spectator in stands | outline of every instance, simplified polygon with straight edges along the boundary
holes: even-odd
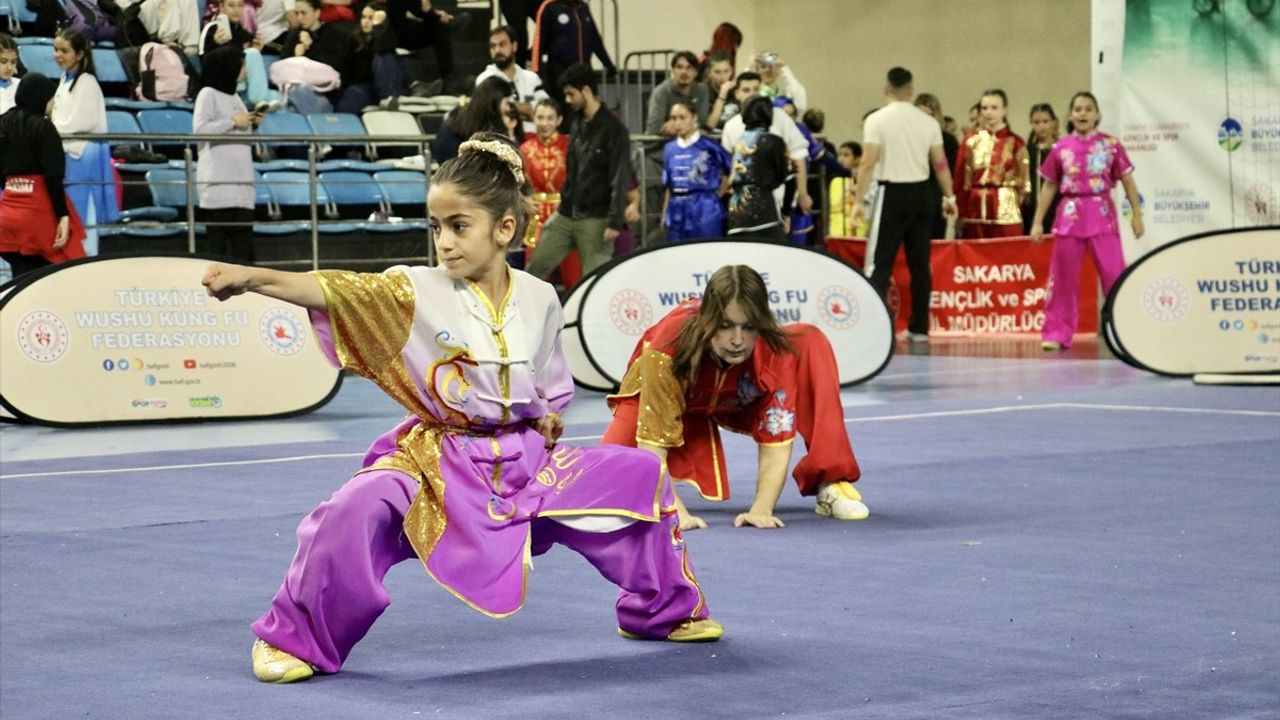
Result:
[[[340,75],[350,73],[351,41],[349,34],[339,26],[326,24],[320,20],[320,0],[295,0],[295,12],[299,26],[288,34],[282,48],[284,58],[304,57],[330,67]],[[333,112],[335,105],[342,112],[359,112],[367,95],[362,89],[343,87],[322,93],[305,83],[290,85],[287,93],[288,101],[299,112],[306,114]]]
[[[528,23],[534,20],[541,0],[499,0],[501,12],[507,23],[506,27],[510,29],[510,36],[513,43],[516,47],[515,62],[522,67],[528,67],[531,61],[531,48],[528,31]]]
[[[590,66],[592,57],[597,57],[610,75],[616,73],[616,67],[608,54],[591,14],[589,6],[581,0],[546,0],[537,12],[534,46],[532,50],[532,69],[542,77],[544,89],[559,101],[563,101],[564,97],[559,88],[559,79],[569,66],[580,63]]]
[[[587,274],[613,257],[615,241],[625,223],[630,175],[630,135],[623,122],[603,106],[598,97],[599,78],[597,73],[584,64],[575,64],[566,69],[558,81],[570,106],[578,114],[571,131],[566,180],[557,212],[544,227],[542,237],[527,269],[534,277],[545,278],[576,246],[582,259],[583,272]]]
[[[942,129],[942,136],[944,155],[947,161],[948,168],[954,168],[958,157],[959,141],[951,134],[945,131],[943,124],[944,117],[940,102],[937,97],[929,93],[922,93],[916,96],[914,103],[917,108],[929,115],[937,121]],[[935,217],[931,237],[935,239],[941,239],[947,237],[947,220],[940,214]],[[936,172],[930,167],[930,179],[935,181],[936,187]]]
[[[677,136],[665,145],[662,179],[665,190],[662,223],[667,232],[667,240],[674,241],[689,239],[723,237],[725,230],[725,213],[720,198],[728,188],[728,179],[732,169],[732,157],[715,140],[702,136],[698,130],[693,106],[679,99],[671,107],[669,123]]]
[[[468,101],[455,107],[446,117],[437,132],[431,148],[433,161],[443,162],[457,156],[459,146],[477,132],[492,132],[504,135],[515,142],[519,131],[519,120],[512,102],[512,86],[501,76],[492,76],[479,84]]]
[[[50,264],[83,257],[84,229],[74,208],[70,207],[63,183],[65,161],[59,132],[46,115],[58,82],[39,73],[27,74],[18,90],[14,106],[0,114],[0,185],[4,191],[0,196],[0,258],[8,262],[15,277]]]
[[[746,100],[758,94],[761,84],[761,77],[756,73],[748,71],[737,75],[733,82],[731,90],[726,93],[722,88],[714,101],[708,116],[708,126],[721,130],[726,126],[727,122],[740,113],[742,105]]]
[[[439,78],[419,94],[435,95],[441,92],[464,92],[471,87],[471,83],[454,83],[453,78],[455,72],[453,49],[454,16],[442,9],[436,8],[430,0],[388,0],[387,9],[390,26],[396,40],[396,47],[416,52],[429,47],[433,47]]]
[[[910,273],[911,313],[908,323],[908,342],[928,342],[931,294],[931,232],[935,215],[942,211],[949,219],[956,216],[956,201],[943,150],[940,125],[913,106],[911,100],[914,93],[912,74],[905,68],[895,67],[889,70],[885,87],[886,105],[866,118],[864,125],[864,156],[859,168],[852,207],[854,223],[867,215],[861,202],[876,178],[879,183],[878,211],[873,215],[875,226],[870,230],[865,271],[878,294],[884,299],[899,248],[904,247]],[[929,180],[931,166],[944,195],[939,209],[937,191]]]
[[[752,69],[761,76],[763,86],[762,93],[769,96],[783,95],[791,98],[800,112],[807,110],[807,90],[798,80],[791,69],[776,52],[762,52],[754,55],[752,59]]]
[[[195,55],[199,54],[200,32],[200,21],[196,4],[193,0],[184,1],[172,0],[151,0],[142,3],[139,12],[139,18],[152,40],[181,48],[188,55]]]
[[[645,130],[646,134],[676,135],[675,127],[669,119],[671,108],[679,100],[695,110],[698,127],[705,127],[710,106],[710,91],[705,83],[696,82],[699,66],[695,55],[688,51],[681,51],[673,55],[670,66],[670,77],[655,88],[650,96]]]
[[[18,55],[17,46],[12,37],[6,34],[0,34],[0,115],[15,106],[16,93],[21,79],[15,77],[18,67]]]
[[[555,213],[560,203],[561,191],[566,179],[569,138],[558,131],[563,119],[557,103],[548,97],[538,101],[534,115],[536,133],[527,139],[520,148],[538,212],[538,222],[530,224],[525,237],[525,266],[529,262],[541,236],[543,227]],[[581,258],[576,249],[571,251],[558,266],[564,287],[573,287],[581,277]]]
[[[731,184],[732,188],[728,216],[728,235],[784,240],[786,234],[775,193],[785,183],[788,173],[788,154],[786,142],[771,131],[775,108],[767,97],[757,96],[747,102],[741,115],[744,131],[734,140]]]
[[[262,0],[262,6],[257,15],[257,24],[256,39],[259,47],[268,52],[275,54],[280,54],[282,44],[291,28],[290,20],[293,16],[294,0]]]
[[[196,172],[200,222],[208,224],[205,236],[197,241],[200,252],[229,256],[249,265],[254,261],[252,223],[254,218],[255,194],[251,146],[247,143],[200,143]],[[262,122],[263,114],[248,111],[236,91],[236,86],[246,73],[243,50],[233,44],[210,51],[203,58],[203,87],[196,96],[193,113],[193,133],[249,136]]]
[[[863,154],[862,145],[853,141],[848,141],[841,144],[837,150],[837,160],[848,173],[848,177],[838,176],[831,179],[829,187],[829,236],[866,238],[867,226],[865,216],[855,223],[852,208],[857,171]]]
[[[808,172],[807,167],[810,150],[809,143],[799,129],[796,122],[780,108],[773,107],[771,102],[772,121],[769,127],[769,132],[783,139],[796,176],[797,192],[793,202],[805,212],[812,212],[813,202],[808,193]],[[746,127],[743,116],[740,114],[726,122],[721,138],[722,146],[731,153],[736,153],[738,141],[745,135]],[[777,206],[781,208],[783,201],[783,191],[780,183],[777,193]],[[752,84],[744,82],[740,92]],[[749,99],[741,101],[744,105]]]
[[[515,59],[519,47],[515,39],[515,33],[510,26],[499,26],[490,31],[488,42],[491,62],[476,78],[477,85],[489,77],[499,76],[511,83],[514,89],[515,105],[522,119],[526,122],[533,122],[533,104],[547,97],[541,78],[535,73],[522,67]]]
[[[707,59],[716,54],[721,54],[728,57],[731,67],[737,68],[736,54],[743,41],[743,34],[737,26],[728,22],[722,22],[713,32],[711,46],[704,54]]]
[[[221,2],[211,2],[210,8],[215,10],[213,17],[201,31],[200,53],[202,57],[215,48],[231,46],[242,48],[244,52],[244,60],[246,71],[244,97],[250,105],[275,100],[276,94],[269,89],[266,67],[258,47],[258,40],[243,25],[246,4],[245,0],[221,0]]]
[[[340,111],[358,113],[363,107],[377,103],[384,99],[399,96],[404,92],[405,79],[402,61],[396,53],[394,33],[390,33],[386,12],[369,3],[361,9],[360,22],[356,31],[351,35],[351,45],[347,72],[343,76],[343,81],[347,88],[358,88],[353,91],[345,91]]]
[[[718,130],[718,126],[710,117],[715,111],[717,123],[723,113],[723,104],[730,100],[735,83],[734,76],[734,68],[728,55],[719,51],[708,55],[703,64],[704,81],[713,100],[708,112],[708,117],[705,127]]]
[[[1031,141],[1028,145],[1030,190],[1022,208],[1024,227],[1024,234],[1032,234],[1032,221],[1035,211],[1035,205],[1042,187],[1042,178],[1039,172],[1040,167],[1048,157],[1051,149],[1060,137],[1059,121],[1051,104],[1047,103],[1038,103],[1032,106],[1030,113],[1030,121],[1032,126]],[[1055,195],[1046,213],[1046,217],[1056,218],[1056,212],[1060,197]]]
[[[203,56],[214,48],[230,45],[242,48],[252,47],[255,41],[254,37],[242,24],[245,0],[222,0],[218,2],[211,2],[210,7],[218,10],[201,31],[199,55]]]
[[[970,107],[968,116],[969,120],[968,126],[964,134],[976,131],[981,128],[982,124],[981,107],[980,101]]]
[[[1003,90],[991,89],[984,92],[981,100],[982,128],[967,135],[961,144],[954,166],[954,184],[958,198],[960,218],[960,236],[967,239],[1017,236],[1023,233],[1021,206],[1029,190],[1029,159],[1025,142],[1006,125],[1007,97]]]
[[[792,473],[801,495],[816,496],[816,514],[841,520],[864,520],[870,513],[853,484],[861,474],[844,426],[837,362],[829,341],[816,326],[797,323],[781,327],[770,310],[769,291],[761,275],[746,265],[728,265],[713,273],[700,299],[682,303],[646,331],[637,343],[618,393],[607,398],[614,417],[601,442],[642,448],[665,459],[671,479],[694,484],[704,498],[720,502],[730,496],[728,470],[719,435],[719,426],[751,436],[759,447],[755,497],[749,509],[734,518],[734,527],[783,528],[773,511],[784,486],[797,432],[804,440],[807,451]],[[677,494],[674,499],[682,531],[708,527],[703,520],[690,514]]]
[[[82,33],[64,29],[54,40],[54,60],[64,72],[53,99],[52,121],[62,137],[74,133],[105,133],[107,129],[105,101],[95,75],[90,43]],[[98,248],[95,224],[113,222],[118,215],[114,175],[109,149],[105,143],[63,139],[63,145],[66,156],[65,176],[69,198],[88,228],[85,249],[89,255],[96,255]]]

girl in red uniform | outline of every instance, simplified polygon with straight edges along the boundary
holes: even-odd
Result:
[[[1022,138],[1011,131],[1006,122],[1008,101],[1005,91],[991,88],[983,93],[980,104],[981,117],[979,127],[970,132],[961,143],[955,163],[953,183],[958,201],[962,238],[970,239],[1018,236],[1023,233],[1021,206],[1029,190],[1029,159],[1026,145]]]
[[[751,435],[759,447],[756,496],[749,510],[736,516],[734,525],[778,529],[784,524],[772,513],[783,488],[796,432],[803,436],[808,452],[792,473],[802,496],[817,495],[817,514],[844,520],[864,519],[870,513],[852,484],[861,474],[845,431],[836,362],[829,340],[814,326],[805,324],[779,325],[769,309],[767,288],[761,276],[749,266],[723,266],[710,279],[700,300],[683,303],[644,333],[634,352],[619,392],[607,398],[615,416],[602,442],[640,447],[665,458],[672,479],[693,483],[705,499],[722,500],[729,498],[727,473],[718,427]],[[690,514],[676,495],[682,529],[706,528],[706,522]],[[813,443],[819,426],[828,429],[820,444]]]
[[[86,234],[79,218],[68,202],[64,187],[65,158],[59,133],[47,116],[47,110],[57,88],[57,82],[39,73],[31,73],[24,78],[17,92],[14,107],[0,117],[0,180],[5,190],[0,197],[0,256],[11,265],[14,276],[55,263],[85,257],[82,242]]]

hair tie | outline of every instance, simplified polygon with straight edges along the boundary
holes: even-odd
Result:
[[[519,152],[507,144],[497,140],[468,140],[459,145],[459,154],[469,152],[480,152],[494,155],[508,166],[515,178],[518,186],[523,186],[525,182],[525,175],[523,169],[523,160]]]

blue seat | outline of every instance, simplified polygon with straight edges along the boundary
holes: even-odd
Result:
[[[363,216],[383,206],[383,195],[380,187],[371,176],[363,172],[339,170],[321,173],[319,178],[333,204],[339,208],[341,214],[343,207],[354,207],[360,209],[359,215]]]
[[[107,116],[107,132],[110,134],[136,134],[141,133],[141,129],[135,117],[132,113],[121,110],[108,110],[106,114]]]
[[[96,75],[100,83],[108,84],[115,83],[128,83],[128,76],[119,56],[114,49],[99,48],[95,47],[91,51]]]
[[[53,37],[34,37],[21,36],[13,38],[16,45],[53,45]],[[5,14],[4,10],[7,0],[0,0],[0,14]]]
[[[288,171],[270,171],[262,174],[262,178],[275,205],[287,219],[301,219],[309,216],[311,200],[310,191],[310,176],[306,172]],[[316,189],[316,202],[321,215],[327,214],[326,208],[330,205],[330,198],[323,183],[317,182]]]
[[[311,127],[303,115],[292,112],[276,112],[266,114],[257,134],[261,137],[277,135],[312,135]],[[294,141],[292,142],[270,142],[269,144],[275,146],[301,146],[306,144],[302,142]]]
[[[163,207],[186,209],[188,200],[187,194],[188,190],[187,176],[185,170],[174,168],[156,168],[147,172],[145,177],[155,206]]]
[[[335,159],[333,160],[324,160],[317,163],[317,170],[323,172],[337,170],[352,170],[370,173],[395,169],[394,164],[389,162],[374,162],[350,159]]]
[[[276,159],[267,161],[257,162],[253,165],[258,172],[265,172],[289,170],[293,170],[307,172],[309,163],[305,160],[287,159]]]
[[[164,109],[170,106],[163,101],[141,100],[129,98],[111,97],[104,97],[104,104],[108,110],[116,109],[133,111],[153,109]]]
[[[385,202],[394,207],[414,207],[418,212],[425,213],[427,185],[424,173],[408,170],[386,170],[374,173],[374,178],[381,188]]]
[[[142,110],[137,113],[137,122],[144,133],[169,134],[191,134],[193,126],[193,117],[191,112],[184,110],[167,108]]]
[[[52,45],[22,45],[18,47],[20,61],[28,72],[38,72],[55,79],[60,77],[62,73],[54,59],[54,49]]]
[[[359,117],[351,114],[342,113],[308,114],[306,119],[314,135],[331,135],[348,136],[364,138],[368,135]]]

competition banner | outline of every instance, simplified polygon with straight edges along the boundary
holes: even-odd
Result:
[[[932,247],[932,289],[930,309],[930,333],[942,336],[969,336],[1023,334],[1037,335],[1042,330],[1053,239],[1048,235],[1038,246],[1026,237],[957,241],[934,240]],[[900,252],[895,262],[888,294],[888,303],[897,331],[906,331],[911,309],[910,276],[904,254]],[[1091,259],[1086,255],[1081,268],[1078,333],[1093,334],[1097,331],[1099,284]],[[867,243],[865,239],[832,237],[827,239],[829,251],[856,266],[864,266]]]
[[[1116,355],[1131,364],[1157,373],[1182,376],[1203,373],[1280,373],[1280,241],[1280,226],[1202,234],[1170,243],[1148,255],[1127,270],[1115,286],[1104,311],[1106,339]]]
[[[341,377],[320,352],[305,309],[251,293],[222,302],[209,298],[199,282],[210,260],[188,257],[133,257],[84,260],[57,266],[15,286],[0,299],[0,406],[20,421],[57,425],[265,417],[307,412],[324,404],[337,392]]]
[[[567,335],[576,330],[582,351],[577,362],[568,348],[574,378],[588,388],[607,383],[610,390],[619,384],[635,346],[643,332],[684,300],[699,297],[711,275],[725,264],[745,264],[759,271],[767,283],[772,312],[781,323],[806,323],[818,326],[831,341],[839,366],[841,385],[861,382],[875,375],[887,364],[893,352],[893,331],[887,310],[860,272],[830,255],[788,244],[762,241],[709,240],[679,243],[636,252],[613,261],[585,279],[567,302]],[[583,370],[579,361],[586,360],[588,368]]]
[[[1235,0],[1196,3],[1189,0],[1131,0],[1124,5],[1122,60],[1108,63],[1110,73],[1120,72],[1119,108],[1102,105],[1102,130],[1119,136],[1135,166],[1135,178],[1142,196],[1147,236],[1129,248],[1147,250],[1190,234],[1226,229],[1280,224],[1280,43],[1280,9],[1275,2]],[[1131,233],[1127,223],[1121,224],[1127,238]],[[1095,31],[1095,47],[1102,40]],[[1128,217],[1127,201],[1121,211]]]

